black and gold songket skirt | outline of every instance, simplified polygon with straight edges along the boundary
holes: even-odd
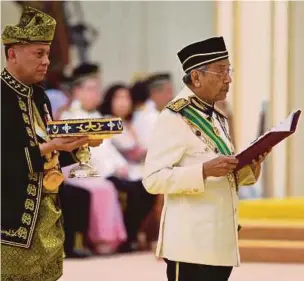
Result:
[[[62,224],[62,215],[61,211],[57,206],[57,198],[58,194],[43,194],[37,222],[33,238],[31,247],[28,249],[6,245],[1,245],[1,281],[54,281],[59,279],[62,275],[64,251],[64,232]]]

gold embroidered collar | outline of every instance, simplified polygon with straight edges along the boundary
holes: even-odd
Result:
[[[32,87],[26,85],[21,82],[10,73],[4,67],[4,69],[1,74],[1,79],[11,88],[20,95],[27,97],[30,97],[32,92]]]
[[[219,109],[218,109],[216,105],[212,105],[201,100],[199,97],[195,96],[190,96],[189,98],[191,105],[192,105],[199,110],[207,115],[211,117],[213,112],[215,112],[221,116],[227,119],[228,118],[226,114]]]
[[[203,101],[196,96],[193,96],[189,97],[189,100],[192,106],[193,106],[197,109],[206,114],[206,115],[211,117],[214,110],[214,106],[207,103]]]

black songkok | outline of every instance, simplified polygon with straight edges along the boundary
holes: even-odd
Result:
[[[206,40],[194,43],[189,45],[185,47],[177,54],[182,64],[183,70],[188,74],[192,70],[211,63],[228,58],[228,53],[223,37],[214,37]]]

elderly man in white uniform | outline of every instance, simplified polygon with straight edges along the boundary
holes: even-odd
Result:
[[[238,161],[233,155],[234,149],[231,142],[226,116],[214,106],[215,102],[225,99],[231,82],[231,72],[227,49],[222,37],[216,37],[192,44],[181,50],[178,55],[186,74],[183,79],[186,85],[175,99],[160,114],[153,132],[146,160],[143,183],[147,191],[153,194],[165,194],[165,200],[161,221],[157,252],[157,256],[164,258],[167,264],[167,273],[168,281],[227,281],[234,266],[239,266],[238,233],[238,198],[237,193],[239,186],[251,184],[258,178],[263,157],[237,172],[234,171]]]

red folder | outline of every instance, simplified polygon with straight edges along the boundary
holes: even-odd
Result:
[[[282,122],[268,131],[250,144],[247,148],[236,155],[236,157],[239,161],[236,170],[237,171],[247,165],[252,163],[253,160],[258,159],[259,155],[261,155],[268,151],[283,140],[293,134],[296,130],[300,115],[301,115],[301,109],[293,112]]]

